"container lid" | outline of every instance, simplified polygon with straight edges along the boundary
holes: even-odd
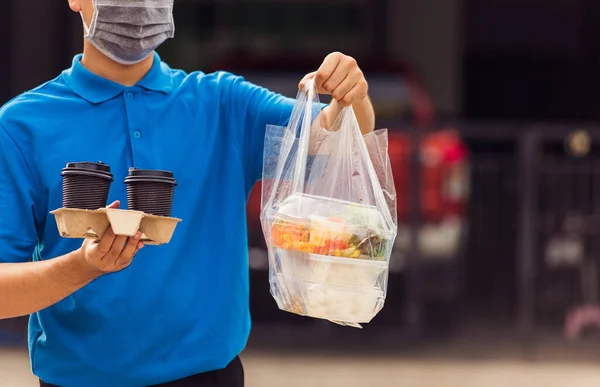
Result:
[[[148,170],[133,168],[129,168],[129,176],[146,176],[161,177],[172,178],[175,176],[172,172],[164,170]]]
[[[111,167],[100,161],[96,163],[92,162],[68,162],[65,169],[72,169],[87,170],[103,172],[110,173],[111,171]]]
[[[146,170],[134,168],[130,168],[129,173],[125,180],[125,183],[140,182],[150,182],[167,183],[177,185],[177,183],[172,172],[164,170]]]
[[[385,223],[381,213],[376,207],[332,198],[308,195],[306,194],[293,194],[282,201],[276,209],[271,213],[267,214],[268,217],[275,218],[302,219],[303,222],[322,219],[316,222],[322,225],[331,225],[334,230],[340,227],[336,223],[326,220],[334,217],[340,219],[344,225],[349,227],[354,231],[362,229],[366,231],[371,230],[386,238],[391,238],[395,234],[395,230],[390,230],[385,227]]]
[[[92,162],[69,162],[62,170],[61,176],[76,175],[81,175],[97,177],[103,178],[112,181],[113,179],[110,166],[101,162],[96,163]]]

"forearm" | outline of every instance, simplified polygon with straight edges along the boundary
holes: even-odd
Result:
[[[362,100],[352,105],[356,117],[361,131],[363,135],[373,132],[375,127],[375,113],[370,98],[367,97]],[[330,105],[325,108],[322,113],[323,117],[321,123],[326,128],[330,128],[334,123],[339,114],[343,108],[338,102],[337,100],[333,99]]]
[[[93,272],[82,264],[83,260],[76,256],[77,251],[54,259],[37,262],[0,264],[0,319],[22,316],[37,312],[58,302],[80,289],[98,277],[98,273]]]
[[[375,113],[370,98],[367,96],[366,98],[356,104],[352,105],[354,111],[360,128],[363,135],[373,132],[375,128]]]

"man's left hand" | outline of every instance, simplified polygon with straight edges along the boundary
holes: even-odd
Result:
[[[368,84],[364,76],[355,59],[339,52],[334,52],[326,57],[323,63],[318,70],[306,75],[302,80],[299,85],[300,90],[303,90],[307,81],[314,78],[317,90],[321,94],[331,95],[342,107],[350,106],[366,100],[368,95]]]

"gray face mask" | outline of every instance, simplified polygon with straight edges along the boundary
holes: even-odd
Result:
[[[101,52],[108,57],[122,64],[129,65],[139,63],[144,59],[166,40],[174,37],[175,27],[173,17],[173,0],[93,0],[94,12],[93,18],[90,26],[83,22],[86,32],[85,38]]]

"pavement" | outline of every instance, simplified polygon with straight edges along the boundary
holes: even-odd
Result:
[[[396,357],[358,358],[336,355],[295,355],[257,351],[249,351],[243,355],[247,378],[247,387],[448,387],[523,387],[527,386],[560,387],[600,386],[600,368],[592,362],[581,363],[565,362],[533,362],[502,360],[490,360],[464,359],[460,360]],[[22,349],[0,349],[0,387],[36,387],[37,382],[30,372],[29,363],[26,351]]]

